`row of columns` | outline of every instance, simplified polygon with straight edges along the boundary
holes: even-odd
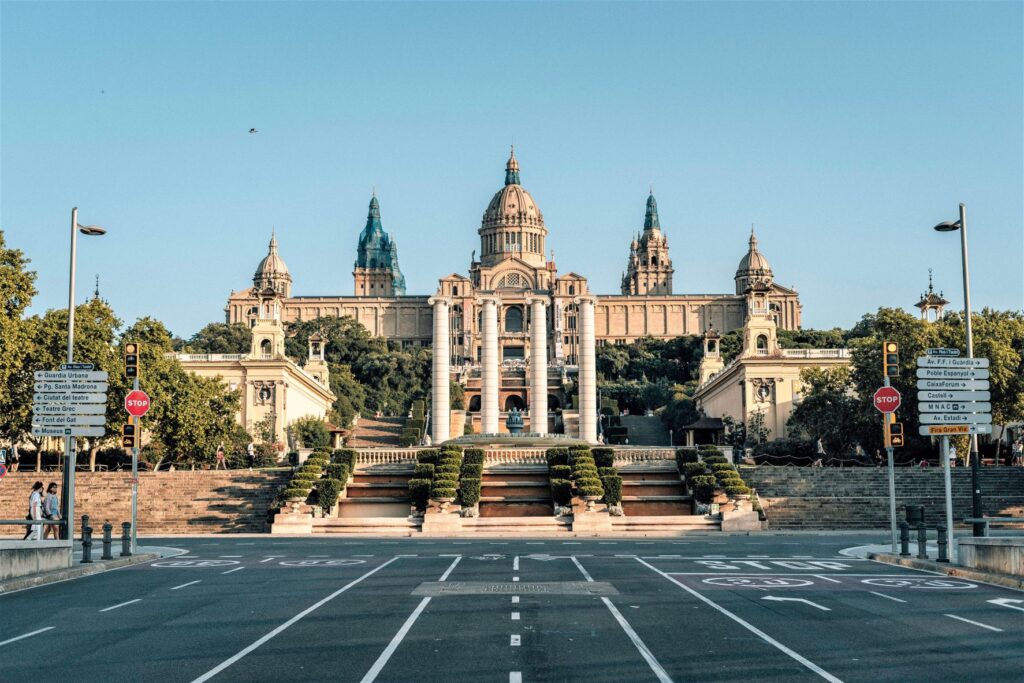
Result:
[[[431,430],[433,443],[438,444],[451,438],[450,429],[450,297],[434,296],[428,300],[433,309],[432,385]],[[481,432],[487,434],[498,434],[500,415],[499,396],[501,376],[500,371],[498,319],[499,297],[483,296],[476,300],[482,311],[481,352]],[[578,386],[580,438],[593,444],[597,439],[597,409],[594,311],[597,298],[592,296],[581,296],[574,299],[578,307],[578,331],[580,339]],[[528,377],[530,432],[547,434],[548,403],[547,370],[548,365],[547,340],[547,298],[540,296],[529,296],[526,303],[531,309],[531,350]]]

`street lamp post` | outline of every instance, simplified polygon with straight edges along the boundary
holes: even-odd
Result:
[[[962,268],[964,292],[966,343],[967,356],[973,359],[973,339],[971,313],[968,248],[967,237],[966,211],[964,203],[959,203],[959,219],[955,221],[947,221],[934,226],[935,231],[944,232],[960,231],[962,258]],[[972,479],[972,517],[979,520],[983,514],[982,500],[980,486],[980,459],[977,443],[977,435],[970,435],[970,455]],[[984,525],[976,522],[973,526],[973,536],[984,536]],[[952,527],[950,533],[952,539]]]
[[[74,363],[75,282],[78,232],[91,236],[102,236],[107,230],[97,225],[82,226],[78,222],[78,208],[72,208],[69,279],[69,303],[67,349],[67,363]],[[72,554],[74,539],[74,498],[76,455],[75,437],[65,436],[65,456],[61,508],[64,514],[67,539],[72,542]]]

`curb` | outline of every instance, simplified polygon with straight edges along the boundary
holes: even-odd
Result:
[[[142,553],[133,556],[106,561],[98,561],[88,565],[80,565],[24,577],[20,577],[0,582],[0,595],[12,592],[58,582],[74,579],[124,567],[151,561],[160,557],[160,553]]]
[[[912,558],[904,558],[891,554],[870,552],[866,554],[869,559],[893,565],[945,574],[949,576],[967,579],[1017,590],[1024,590],[1024,578],[1003,574],[989,572],[963,567],[959,565],[950,564]]]

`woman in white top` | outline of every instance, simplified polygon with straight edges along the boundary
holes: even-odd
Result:
[[[43,483],[37,480],[33,485],[29,500],[29,514],[28,518],[32,520],[38,520],[42,519],[42,499]],[[30,540],[41,540],[41,533],[42,525],[38,524],[32,524],[27,537]]]

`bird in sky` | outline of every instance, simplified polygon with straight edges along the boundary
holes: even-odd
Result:
[[[248,132],[251,134],[254,134],[258,132],[257,129],[253,128],[250,128]]]

